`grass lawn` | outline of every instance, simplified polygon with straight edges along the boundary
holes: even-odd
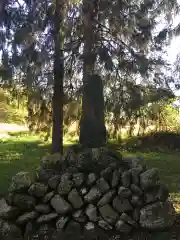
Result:
[[[0,196],[6,193],[13,175],[20,171],[32,171],[38,167],[41,158],[45,153],[49,151],[49,145],[42,142],[38,137],[32,136],[22,136],[20,137],[14,136],[0,141]],[[147,161],[147,165],[150,167],[155,167],[159,169],[160,176],[162,182],[168,184],[172,199],[175,205],[176,209],[180,211],[180,152],[148,152],[150,153],[136,152],[131,153],[129,152],[123,152],[123,154],[133,154],[143,156]]]

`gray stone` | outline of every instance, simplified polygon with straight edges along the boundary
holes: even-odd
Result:
[[[19,228],[15,225],[9,222],[8,222],[1,220],[0,221],[0,239],[3,240],[23,240],[22,234],[20,228]]]
[[[168,186],[166,184],[162,184],[159,186],[158,195],[159,196],[157,196],[160,201],[164,202],[168,199],[169,195],[169,193]]]
[[[140,177],[140,181],[141,187],[142,189],[146,190],[150,188],[152,188],[158,185],[159,185],[159,177],[158,170],[155,168],[151,169],[150,169],[145,172],[141,173]]]
[[[91,222],[89,222],[85,225],[85,229],[89,231],[90,230],[95,229],[95,225]]]
[[[145,171],[146,167],[146,164],[144,159],[142,158],[144,157],[138,156],[123,156],[123,161],[127,163],[130,169],[135,168],[142,168],[142,170],[144,169]]]
[[[36,201],[34,197],[27,195],[20,194],[16,194],[13,198],[13,204],[19,208],[20,210],[29,211],[27,210],[32,210],[36,204]]]
[[[134,184],[131,185],[131,190],[134,194],[138,196],[142,196],[143,194],[142,190],[136,185]]]
[[[76,187],[79,187],[83,184],[84,180],[84,174],[82,173],[76,173],[78,174],[73,174],[73,181]]]
[[[48,186],[42,183],[35,182],[37,183],[32,184],[28,191],[32,196],[40,197],[44,197],[47,192],[48,188]]]
[[[102,178],[103,178],[108,182],[110,182],[112,180],[112,176],[113,168],[114,167],[110,166],[108,167],[102,171],[101,172],[100,174]]]
[[[161,184],[161,185],[154,187],[154,188],[147,191],[146,192],[144,196],[145,203],[151,203],[155,202],[159,200],[163,202],[164,202],[168,199],[169,195],[168,187],[164,184]]]
[[[20,211],[19,210],[17,207],[9,206],[6,201],[5,199],[1,199],[0,202],[0,218],[7,220],[9,219],[16,218],[19,214]]]
[[[104,206],[99,209],[100,212],[102,217],[103,217],[104,220],[110,224],[114,224],[117,220],[118,219],[118,215],[114,209],[108,204]]]
[[[87,185],[90,186],[94,184],[96,182],[97,178],[95,174],[94,173],[90,173],[88,176],[87,181]]]
[[[71,180],[67,180],[65,181],[61,181],[58,186],[58,193],[61,195],[67,195],[71,190],[73,186],[73,182]]]
[[[143,201],[139,196],[133,195],[131,199],[131,204],[135,207],[139,207],[143,206]]]
[[[73,189],[72,189],[68,196],[68,199],[71,204],[72,204],[75,209],[78,209],[82,207],[84,203],[83,202],[81,197],[75,188]]]
[[[125,221],[123,222],[130,224],[128,225],[136,226],[137,225],[135,221],[129,216],[125,213],[122,213],[121,217],[120,215],[120,220]]]
[[[21,172],[17,173],[13,178],[12,176],[12,180],[11,185],[9,190],[11,191],[22,190],[20,189],[25,189],[29,188],[31,184],[33,184],[36,180],[37,177],[35,173],[24,172]]]
[[[99,200],[99,199],[102,195],[102,194],[98,188],[94,187],[92,187],[88,193],[84,196],[84,200],[89,203],[91,203],[95,201]]]
[[[39,204],[35,206],[35,210],[38,212],[46,214],[50,212],[51,211],[51,207],[47,204]]]
[[[97,207],[93,206],[95,205],[89,204],[86,209],[85,212],[88,217],[90,221],[95,222],[99,221],[98,220]]]
[[[123,186],[128,188],[129,186],[130,188],[131,182],[131,172],[130,171],[126,171],[122,173],[121,180]]]
[[[119,188],[118,192],[118,196],[122,198],[129,198],[132,194],[131,190],[127,188],[122,186],[122,187]]]
[[[32,211],[32,212],[25,213],[18,217],[17,221],[16,222],[21,225],[22,224],[24,224],[32,220],[36,219],[39,215],[36,211]]]
[[[60,196],[58,195],[56,195],[52,198],[51,203],[52,206],[58,214],[65,214],[71,211],[72,209],[71,205]]]
[[[56,189],[60,181],[61,177],[60,175],[56,175],[52,177],[51,177],[48,182],[48,184],[52,189]]]
[[[127,224],[123,221],[122,220],[118,220],[115,226],[116,230],[120,232],[128,234],[132,229],[132,226],[131,226]]]
[[[96,186],[100,191],[102,194],[106,193],[110,188],[109,184],[103,179],[105,178],[100,178],[100,179],[96,181]]]
[[[85,193],[86,195],[88,191],[87,188],[84,188],[80,189],[81,196],[82,194],[84,197]]]
[[[112,230],[113,227],[104,220],[102,219],[101,218],[98,222],[99,227],[100,227],[105,230]]]
[[[121,173],[117,170],[115,170],[112,175],[112,180],[111,185],[113,188],[118,186],[119,183],[121,178]]]
[[[46,223],[51,221],[57,218],[58,216],[58,214],[54,212],[51,213],[42,215],[36,220],[38,224]]]
[[[45,204],[49,202],[50,202],[50,201],[54,195],[54,191],[48,193],[44,196],[43,201],[44,205]]]
[[[63,182],[69,180],[73,179],[72,178],[72,174],[68,172],[61,175],[61,181]]]
[[[167,201],[168,202],[158,202],[151,205],[148,205],[141,209],[140,214],[140,223],[141,227],[142,227],[149,230],[162,230],[166,228],[172,227],[174,223],[175,219],[175,211],[171,202]]]
[[[143,171],[141,167],[137,168],[134,168],[130,169],[132,179],[132,183],[138,186],[139,186],[140,182],[140,175],[142,172]]]
[[[65,217],[63,216],[59,218],[56,222],[56,228],[60,230],[64,228],[67,223],[69,219],[69,217]]]
[[[13,192],[14,193],[11,192],[9,193],[5,196],[4,197],[5,200],[9,205],[13,205],[13,200],[15,193]]]
[[[129,201],[128,199],[125,199],[117,197],[113,200],[113,205],[114,209],[120,213],[127,212],[127,211],[131,211],[133,210],[132,206]]]
[[[42,182],[48,184],[49,179],[53,177],[55,174],[56,176],[56,174],[55,170],[49,169],[44,169],[40,167],[40,169],[39,167],[36,171],[38,178],[38,182]]]
[[[146,192],[144,195],[144,200],[146,204],[152,203],[157,201],[158,199],[158,188],[156,187],[152,189],[151,190]]]
[[[78,222],[83,223],[87,222],[87,217],[84,213],[83,210],[79,210],[74,213],[72,214],[74,215],[72,215],[74,219]]]
[[[45,169],[51,169],[52,166],[56,166],[59,165],[60,167],[62,157],[60,153],[56,153],[52,154],[48,154],[41,159],[40,166]]]
[[[98,201],[97,206],[100,207],[101,207],[111,202],[113,197],[115,193],[115,190],[112,190],[108,192]]]

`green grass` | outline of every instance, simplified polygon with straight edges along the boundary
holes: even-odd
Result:
[[[17,137],[15,135],[15,137],[11,137],[0,142],[0,195],[4,194],[7,190],[9,186],[12,176],[14,176],[17,172],[22,171],[32,171],[38,167],[41,158],[49,149],[48,145],[40,141],[38,137],[33,136],[29,136]]]
[[[0,196],[6,193],[12,178],[17,172],[22,171],[33,171],[39,166],[40,158],[48,152],[50,148],[48,143],[43,143],[38,137],[34,136],[12,136],[0,142]],[[159,169],[160,177],[162,182],[168,184],[172,199],[178,210],[178,204],[180,207],[180,152],[174,152],[132,152],[134,153],[126,152],[121,152],[126,155],[130,154],[143,156],[147,162],[148,167],[155,167]]]

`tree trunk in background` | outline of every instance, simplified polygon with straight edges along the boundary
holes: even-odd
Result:
[[[106,143],[106,130],[104,118],[104,105],[103,86],[101,78],[97,75],[91,75],[88,79],[86,84],[84,87],[83,97],[84,99],[84,105],[83,112],[80,123],[80,143],[86,147],[96,148],[104,146]]]
[[[64,58],[62,49],[63,43],[63,34],[62,30],[63,18],[63,14],[64,4],[63,0],[56,0],[55,14],[54,21],[54,30],[53,34],[55,51],[54,54],[54,92],[52,104],[53,114],[53,119],[52,140],[52,153],[56,153],[58,152],[63,153],[63,94],[63,90],[64,68]]]
[[[98,1],[83,0],[84,39],[84,46],[83,55],[84,59],[83,66],[83,88],[82,111],[82,116],[80,122],[80,134],[79,141],[82,145],[90,147],[100,147],[106,144],[106,130],[104,120],[104,105],[103,86],[101,78],[97,75],[94,75],[94,67],[96,60],[96,55],[94,52],[94,48],[96,36],[96,32],[97,30],[94,19],[96,19],[98,15]]]

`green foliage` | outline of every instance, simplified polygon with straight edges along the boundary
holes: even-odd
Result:
[[[12,92],[4,89],[0,89],[0,122],[11,123],[23,124],[26,122],[27,112],[25,105],[25,99],[17,99],[12,97]]]

